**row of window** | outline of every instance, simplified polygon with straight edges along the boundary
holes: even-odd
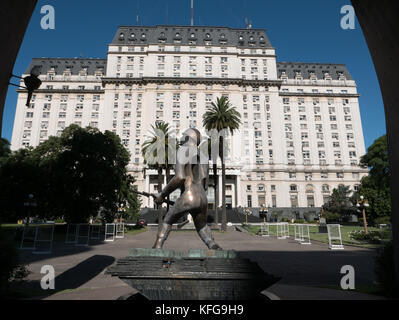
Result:
[[[286,105],[290,104],[293,101],[289,98],[285,97],[281,100],[283,100],[283,104]],[[317,105],[320,104],[320,98],[312,98],[312,101],[313,105]],[[348,105],[349,103],[349,99],[345,98],[343,99],[341,99],[342,106],[343,105]],[[333,98],[327,98],[327,103],[330,105],[335,103],[335,99]],[[298,105],[304,104],[305,103],[305,99],[303,98],[299,98],[297,99]]]
[[[332,190],[329,184],[323,184],[321,187],[321,191],[324,193],[328,193]],[[315,191],[315,187],[311,184],[309,184],[305,186],[305,192],[310,193],[316,192]],[[256,191],[259,192],[266,192],[266,189],[265,184],[258,184],[256,187]],[[298,185],[292,183],[289,187],[290,192],[298,192],[299,190]],[[248,192],[252,192],[252,185],[247,185],[246,187],[246,191]],[[270,187],[270,191],[272,192],[276,192],[276,185],[271,185]],[[357,191],[359,185],[355,185],[353,190]]]
[[[190,40],[189,46],[185,45],[178,45],[171,46],[167,46],[161,45],[154,49],[160,52],[164,52],[168,51],[177,52],[205,52],[210,53],[215,52],[228,53],[228,48],[225,46],[211,47],[209,41],[205,47],[195,46],[194,40]],[[150,50],[150,46],[140,46],[130,45],[126,47],[121,46],[117,47],[117,52],[146,52]],[[267,54],[266,49],[257,49],[253,48],[247,49],[239,48],[236,50],[229,50],[232,53],[238,53],[242,55],[250,55]],[[178,44],[180,42],[175,42]]]

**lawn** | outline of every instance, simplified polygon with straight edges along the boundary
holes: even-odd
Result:
[[[145,228],[136,229],[138,228],[127,228],[126,234],[131,235],[139,234],[144,232],[148,231],[147,227],[143,227]]]
[[[380,244],[374,244],[366,242],[357,241],[350,238],[349,234],[353,231],[359,230],[363,230],[363,227],[357,226],[341,226],[341,233],[342,241],[344,245],[351,245],[360,246],[368,248],[377,248],[381,246]],[[314,225],[309,227],[310,236],[311,240],[317,241],[325,243],[328,243],[328,234],[322,234],[318,232],[318,225]],[[243,227],[251,234],[257,235],[261,228],[260,226],[249,225]],[[272,236],[277,234],[277,229],[276,225],[270,225],[269,228],[271,237]],[[294,236],[294,226],[290,224],[289,230],[290,236]],[[379,231],[379,229],[375,228],[369,227],[369,231]]]

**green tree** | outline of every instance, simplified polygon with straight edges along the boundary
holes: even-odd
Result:
[[[11,153],[10,149],[10,145],[9,141],[3,138],[0,138],[0,164],[1,166],[1,161],[9,157]]]
[[[364,167],[370,170],[369,175],[362,178],[361,184],[358,191],[358,195],[363,195],[368,201],[370,206],[367,210],[367,214],[371,221],[376,221],[376,219],[380,219],[391,216],[391,198],[389,181],[390,171],[388,156],[387,136],[384,135],[375,140],[373,144],[368,149],[366,154],[361,159],[360,164]]]
[[[138,196],[132,191],[136,191],[136,187],[133,186],[135,179],[129,175],[123,184],[120,190],[119,197],[119,203],[123,204],[125,209],[122,218],[131,221],[137,221],[139,215],[139,211],[141,206],[141,202]]]
[[[0,169],[0,218],[1,222],[15,222],[26,217],[28,212],[28,208],[24,207],[24,203],[27,202],[29,194],[34,194],[35,198],[46,185],[47,175],[40,172],[39,168],[36,165],[31,156],[32,150],[30,149],[22,149],[13,153],[8,157],[3,159]],[[43,217],[45,213],[41,210],[37,210]]]
[[[203,117],[203,124],[205,128],[209,131],[213,129],[219,132],[223,130],[228,130],[232,134],[240,127],[241,123],[241,114],[237,111],[235,107],[231,105],[227,97],[222,96],[221,98],[217,98],[216,103],[212,103],[207,109]],[[226,186],[226,170],[224,158],[226,150],[225,151],[224,139],[223,135],[220,135],[220,156],[222,167],[222,231],[227,231],[226,195],[225,192]]]
[[[349,186],[340,185],[338,188],[333,189],[332,193],[329,199],[328,203],[323,206],[323,210],[333,213],[337,213],[342,216],[346,216],[352,214],[357,214],[357,210],[355,207],[355,203],[352,202],[351,191]]]
[[[91,217],[96,217],[100,211],[106,221],[112,221],[121,203],[132,203],[130,191],[133,180],[128,174],[126,168],[130,159],[129,153],[120,142],[120,137],[109,131],[102,133],[98,129],[90,128],[83,129],[76,125],[72,125],[65,129],[60,137],[51,137],[34,149],[21,150],[12,154],[6,164],[0,168],[2,191],[0,201],[8,206],[7,219],[14,215],[19,218],[27,216],[23,205],[30,193],[34,194],[37,205],[36,214],[41,217],[52,218],[62,217],[69,222],[86,222]]]

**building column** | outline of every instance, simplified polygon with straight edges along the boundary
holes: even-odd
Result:
[[[242,201],[241,194],[242,193],[241,186],[240,174],[239,173],[236,177],[236,205],[237,207],[242,205]]]
[[[237,209],[238,206],[238,185],[237,180],[238,182],[238,176],[235,176],[234,187],[234,199],[235,197],[234,205]]]
[[[148,193],[150,193],[150,177],[148,173],[146,174],[145,183],[145,191]],[[147,206],[150,207],[150,198],[147,198]]]
[[[235,207],[237,202],[236,197],[236,186],[235,181],[233,181],[232,188],[232,202],[231,204],[233,209]]]
[[[222,186],[223,188],[222,183],[222,177],[221,173],[218,177],[219,193],[219,207],[221,207],[222,203],[222,193],[223,195]]]

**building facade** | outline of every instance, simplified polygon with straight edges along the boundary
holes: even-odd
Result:
[[[155,121],[167,121],[175,131],[177,138],[187,128],[196,126],[203,134],[202,117],[207,107],[219,97],[226,96],[242,115],[242,127],[227,139],[228,151],[226,159],[227,171],[227,205],[233,207],[259,207],[263,205],[278,208],[317,208],[322,206],[334,188],[344,184],[355,191],[366,171],[358,165],[365,149],[356,84],[345,65],[315,63],[279,62],[264,29],[234,29],[222,27],[152,26],[121,26],[108,48],[107,59],[88,59],[34,58],[26,73],[35,68],[40,70],[43,85],[35,94],[29,107],[25,107],[27,91],[19,91],[12,141],[12,150],[30,146],[36,146],[52,135],[60,135],[63,129],[72,123],[116,132],[132,155],[128,170],[135,176],[139,190],[156,192],[157,172],[146,169],[141,153],[141,147]],[[152,199],[144,199],[142,207],[153,207]],[[211,205],[214,200],[214,192],[211,187],[208,194]]]

